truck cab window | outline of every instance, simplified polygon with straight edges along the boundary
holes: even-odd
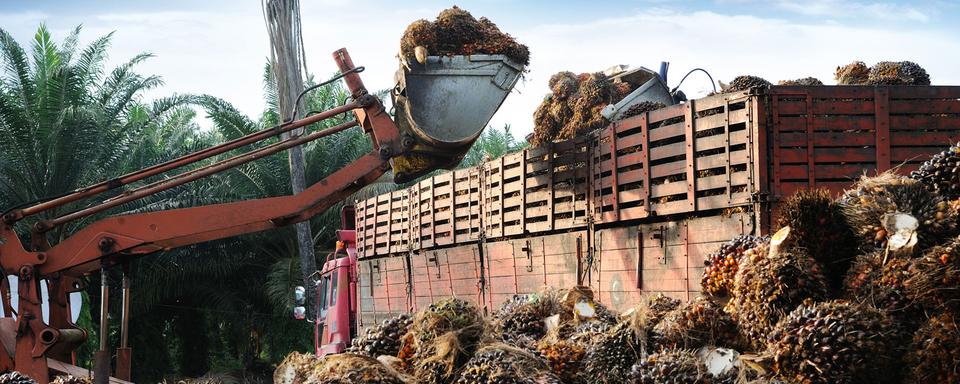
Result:
[[[321,279],[321,284],[319,290],[320,295],[319,299],[321,307],[321,310],[326,310],[328,306],[327,303],[327,293],[329,285],[329,276],[326,276]]]
[[[330,306],[332,306],[336,305],[337,300],[338,280],[339,280],[338,275],[340,271],[338,267],[334,276],[332,276],[332,280],[331,284],[332,284],[330,300]]]

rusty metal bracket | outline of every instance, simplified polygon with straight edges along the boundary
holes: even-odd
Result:
[[[533,270],[532,249],[530,245],[530,241],[526,239],[525,243],[525,246],[521,248],[521,251],[525,252],[527,258],[528,264],[526,268],[527,273],[528,272],[532,272]]]

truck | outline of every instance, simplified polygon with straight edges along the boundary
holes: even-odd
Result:
[[[323,267],[322,276],[337,274],[349,287],[317,322],[317,354],[343,351],[356,332],[396,315],[414,312],[443,297],[454,296],[473,302],[488,313],[516,294],[534,293],[542,287],[590,286],[605,306],[624,311],[655,292],[688,301],[699,294],[705,256],[738,234],[769,235],[779,204],[799,189],[826,188],[838,195],[862,174],[892,170],[904,175],[960,137],[960,86],[774,86],[705,97],[614,122],[595,133],[510,154],[475,167],[435,175],[406,188],[355,202],[355,223],[344,222],[345,253]],[[335,291],[331,285],[319,289]]]
[[[130,382],[132,352],[129,345],[130,276],[124,274],[119,348],[111,352],[109,342],[109,268],[123,268],[129,260],[178,247],[285,226],[310,219],[391,171],[398,183],[459,161],[519,79],[523,67],[500,55],[428,57],[425,64],[400,65],[394,97],[397,116],[391,115],[379,98],[367,91],[359,75],[365,68],[354,64],[345,48],[332,54],[341,74],[306,91],[343,79],[351,97],[343,105],[298,119],[291,116],[278,125],[153,166],[57,196],[53,196],[11,208],[0,215],[0,264],[5,275],[17,275],[17,293],[13,298],[7,278],[0,285],[3,315],[0,319],[0,371],[19,371],[41,384],[50,382],[50,370],[86,377],[88,371],[72,364],[72,353],[87,340],[89,334],[74,323],[68,296],[84,289],[83,275],[101,272],[100,347],[95,356],[94,382]],[[101,217],[97,216],[112,208],[354,127],[362,128],[371,140],[373,150],[297,194],[220,204]],[[338,275],[336,279],[321,279],[320,287],[331,287],[330,301],[336,306],[355,299],[354,287]],[[55,244],[48,234],[68,223],[93,216],[94,220]],[[340,256],[354,252],[345,244],[325,266],[337,270],[351,270],[354,266]],[[232,152],[300,128],[306,129],[303,134],[263,145],[238,154]],[[354,119],[323,130],[312,129],[312,124],[351,112]],[[72,212],[54,214],[53,209],[97,197],[88,206]],[[339,320],[325,324],[332,330],[350,329],[352,323]],[[155,182],[134,184],[157,175],[166,175]],[[175,175],[167,173],[189,165],[196,166]],[[352,242],[348,230],[341,233],[344,244]],[[44,305],[49,308],[48,322],[42,317]],[[18,302],[17,312],[12,311],[12,299]],[[49,294],[49,301],[40,294],[45,288]],[[28,240],[21,239],[20,233],[30,234]],[[212,158],[209,164],[197,163]]]

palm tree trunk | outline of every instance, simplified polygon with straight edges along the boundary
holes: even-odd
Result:
[[[295,105],[297,97],[303,89],[302,63],[305,65],[300,26],[299,0],[264,0],[264,12],[272,47],[271,56],[271,67],[277,90],[279,115],[281,119],[296,118],[295,111],[303,111]],[[311,287],[311,277],[317,269],[315,260],[313,239],[309,220],[296,224],[297,243],[304,286]],[[305,188],[305,167],[302,147],[292,147],[288,152],[290,169],[292,193],[301,193]],[[313,313],[312,289],[308,289],[308,317]],[[302,134],[303,130],[299,129],[289,134],[296,136]]]

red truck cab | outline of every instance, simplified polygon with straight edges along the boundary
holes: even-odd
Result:
[[[349,346],[352,339],[356,334],[356,315],[357,311],[356,272],[357,259],[356,250],[356,240],[354,226],[354,211],[352,206],[345,206],[341,212],[341,230],[336,231],[337,242],[335,251],[327,255],[319,271],[316,300],[317,316],[315,320],[315,355],[320,356],[342,352]]]

